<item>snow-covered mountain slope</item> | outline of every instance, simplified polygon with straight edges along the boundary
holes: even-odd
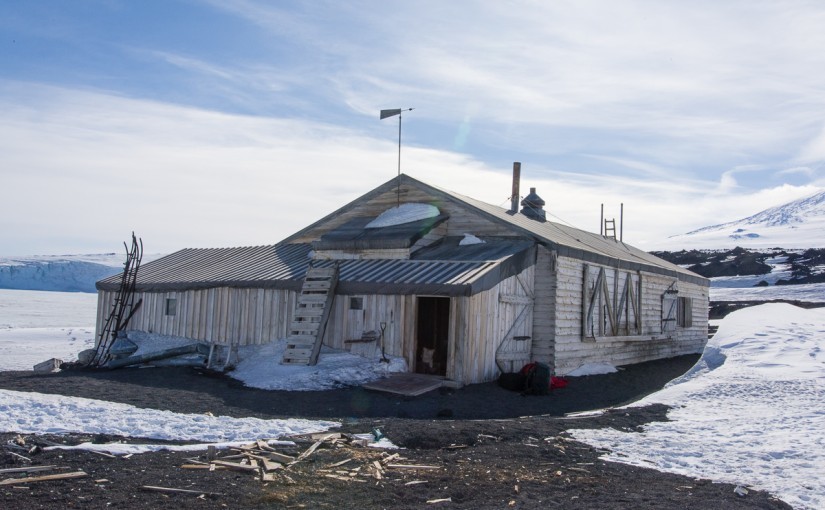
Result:
[[[664,241],[657,249],[676,251],[684,249],[726,249],[740,247],[763,249],[777,247],[789,249],[796,248],[816,248],[825,247],[825,190],[814,195],[762,211],[746,218],[731,222],[706,227],[684,234],[673,236]]]
[[[95,282],[106,277],[121,272],[126,255],[112,253],[108,254],[86,255],[40,256],[0,258],[0,288],[4,289],[76,292],[95,292]],[[144,263],[158,256],[144,256]]]

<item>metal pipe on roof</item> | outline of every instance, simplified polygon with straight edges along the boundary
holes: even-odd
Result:
[[[511,206],[510,211],[514,214],[518,213],[519,199],[520,178],[521,162],[513,162],[512,192],[511,193]]]

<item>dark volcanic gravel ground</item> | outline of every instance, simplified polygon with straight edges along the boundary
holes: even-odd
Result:
[[[571,378],[569,387],[547,396],[521,396],[489,383],[406,398],[352,389],[318,392],[272,392],[245,388],[227,379],[184,368],[125,369],[107,372],[65,372],[40,376],[29,372],[0,372],[0,389],[81,396],[179,412],[236,416],[333,418],[342,422],[343,432],[368,432],[376,428],[401,447],[402,464],[437,466],[431,470],[391,469],[381,480],[357,476],[363,481],[348,481],[327,476],[334,464],[351,459],[343,465],[352,473],[389,454],[379,450],[355,447],[321,448],[304,461],[276,473],[274,481],[262,482],[244,472],[181,469],[190,457],[204,460],[206,454],[159,452],[113,459],[85,451],[41,450],[52,443],[104,442],[136,439],[82,436],[23,436],[25,447],[7,445],[17,434],[0,434],[0,469],[31,465],[17,456],[30,457],[31,464],[64,466],[69,470],[87,472],[87,477],[68,480],[1,485],[4,479],[23,476],[0,474],[0,509],[125,508],[309,508],[364,509],[381,508],[654,508],[658,509],[791,508],[767,494],[753,491],[744,497],[735,496],[733,486],[600,461],[601,451],[571,440],[563,431],[570,428],[614,427],[630,431],[652,421],[667,419],[664,405],[613,411],[590,418],[563,418],[564,413],[619,405],[654,391],[689,368],[697,359],[696,355],[627,367],[616,374]],[[191,489],[216,495],[162,494],[141,489],[147,485]]]

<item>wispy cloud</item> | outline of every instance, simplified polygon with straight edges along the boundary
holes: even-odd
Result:
[[[716,172],[769,155],[788,160],[800,152],[815,153],[803,148],[819,125],[825,100],[820,92],[825,84],[825,55],[813,49],[825,45],[825,34],[817,27],[825,12],[809,3],[756,4],[749,2],[683,4],[638,2],[506,3],[429,2],[376,4],[325,4],[325,21],[307,28],[307,20],[261,3],[242,1],[222,5],[274,31],[286,30],[310,44],[327,39],[317,37],[318,26],[331,30],[336,41],[347,35],[346,51],[318,49],[342,58],[335,79],[346,102],[366,115],[382,104],[395,104],[400,97],[416,103],[421,115],[443,122],[457,122],[472,110],[475,134],[491,144],[505,132],[510,145],[548,155],[581,150],[583,143],[568,136],[559,138],[570,146],[541,148],[541,138],[556,138],[559,131],[579,130],[596,146],[603,144],[622,157],[634,157],[698,173]],[[356,10],[360,13],[354,25],[333,26],[334,19],[353,20],[346,15]]]
[[[581,227],[598,229],[598,204],[626,204],[627,234],[643,242],[752,214],[755,206],[779,205],[825,185],[825,94],[825,7],[816,2],[665,2],[631,1],[533,2],[422,1],[274,3],[261,0],[206,0],[175,5],[199,16],[187,18],[186,37],[178,38],[174,20],[146,36],[127,22],[142,4],[116,4],[100,11],[67,4],[50,21],[49,35],[27,26],[23,15],[13,17],[20,33],[42,45],[27,59],[12,60],[12,51],[0,55],[10,81],[0,82],[0,148],[5,183],[18,190],[0,204],[0,225],[10,243],[58,235],[68,243],[89,237],[121,239],[133,227],[165,247],[274,242],[395,174],[396,124],[376,119],[380,107],[416,107],[404,123],[404,171],[435,184],[494,203],[506,203],[511,160],[524,162],[524,178],[537,186],[557,216]],[[117,13],[127,37],[104,31],[111,13]],[[64,47],[72,47],[72,65],[58,65]],[[242,33],[217,30],[218,26],[242,27]],[[129,207],[110,205],[127,196]],[[32,7],[32,20],[44,11]]]
[[[360,131],[304,120],[239,116],[83,91],[1,82],[0,106],[9,113],[0,120],[0,151],[4,159],[4,184],[10,191],[0,205],[0,227],[4,234],[4,252],[37,251],[84,249],[115,250],[132,229],[140,233],[150,250],[164,252],[187,246],[218,246],[274,243],[396,175],[395,141],[363,135]],[[642,244],[729,217],[733,219],[753,213],[753,195],[738,193],[708,197],[706,183],[667,179],[640,180],[636,177],[566,173],[534,164],[524,166],[522,187],[535,186],[548,203],[550,214],[582,228],[597,230],[600,202],[610,211],[626,203],[627,239]],[[509,168],[497,168],[462,153],[409,146],[403,152],[403,170],[416,178],[499,205],[506,204],[510,188]],[[781,192],[761,194],[758,203],[770,206],[811,191],[801,188],[787,188]],[[691,215],[685,215],[685,201],[691,202]]]

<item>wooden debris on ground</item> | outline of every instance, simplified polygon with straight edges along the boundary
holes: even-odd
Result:
[[[165,487],[155,486],[142,486],[140,487],[142,490],[169,493],[173,493],[188,494],[200,496],[222,496],[222,494],[196,490]]]
[[[391,479],[412,484],[426,483],[426,480],[415,479],[408,483],[408,476],[420,476],[424,472],[439,470],[440,466],[409,463],[398,453],[389,453],[385,450],[365,448],[369,441],[345,433],[321,433],[290,437],[289,446],[281,444],[274,447],[266,441],[260,440],[238,447],[232,447],[220,451],[211,449],[200,459],[189,459],[180,468],[212,471],[229,470],[248,473],[255,476],[263,482],[280,481],[295,483],[288,473],[300,474],[301,467],[309,461],[308,470],[314,475],[350,483],[378,482]],[[346,453],[346,458],[322,465],[311,459],[321,450],[340,450]]]
[[[83,471],[77,471],[75,472],[63,473],[22,478],[11,478],[0,481],[0,486],[22,484],[40,482],[45,481],[58,480],[78,478],[87,476],[87,473]]]

